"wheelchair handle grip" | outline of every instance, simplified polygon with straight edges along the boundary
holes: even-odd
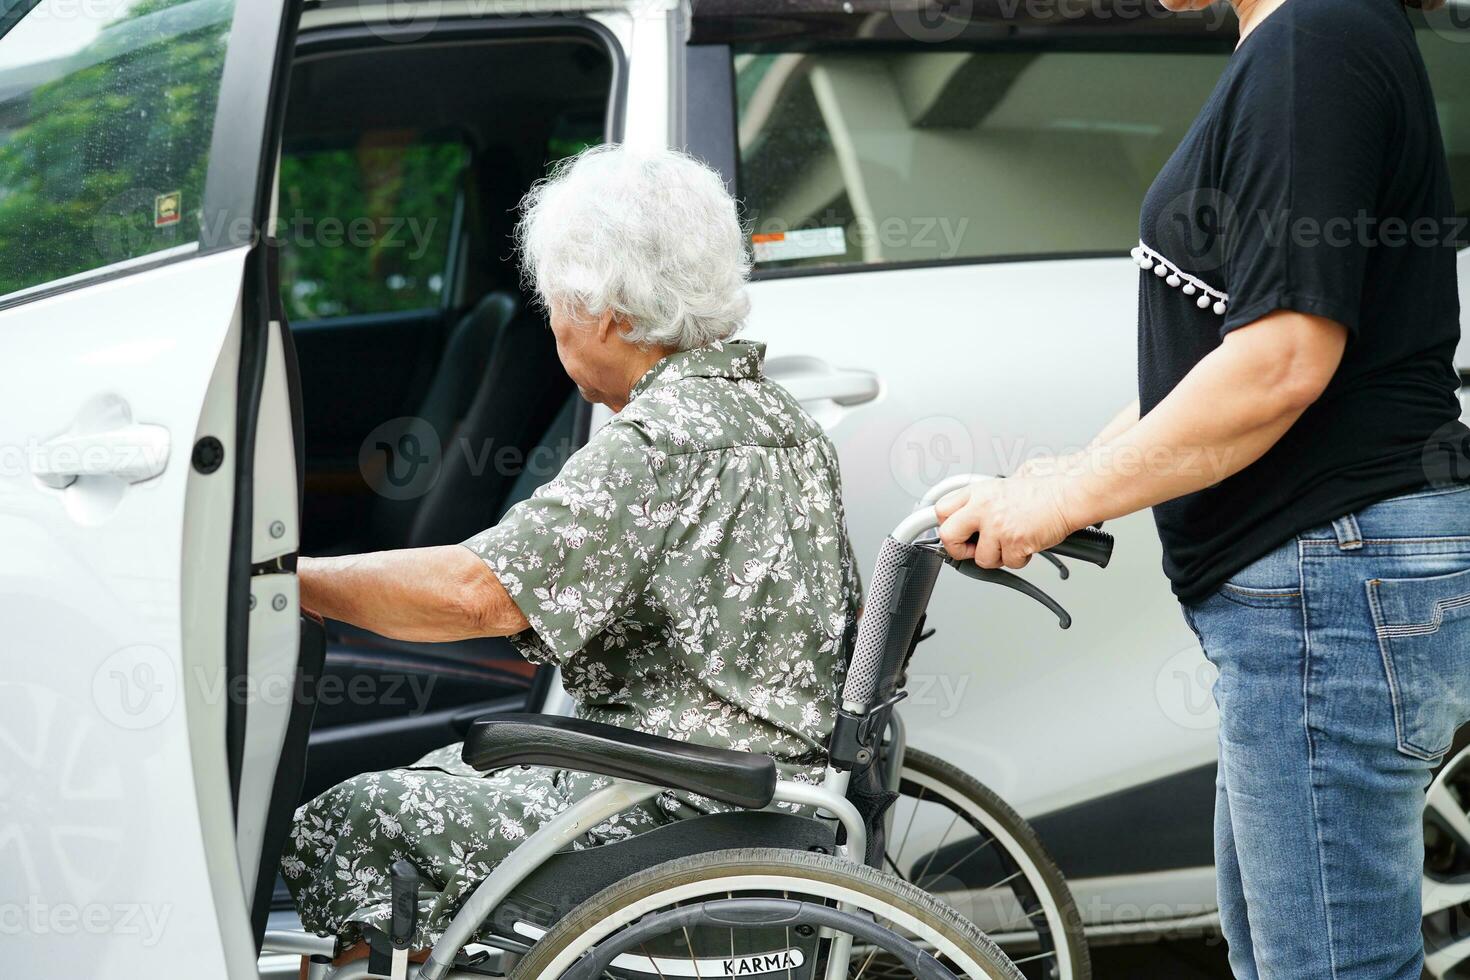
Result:
[[[1111,560],[1115,542],[1112,534],[1096,528],[1088,527],[1075,532],[1055,546],[1047,550],[1058,557],[1069,558],[1094,564],[1101,568],[1106,568]]]
[[[1090,526],[1074,532],[1061,542],[1045,551],[1055,556],[1088,562],[1105,569],[1111,560],[1114,547],[1114,537],[1109,533]],[[980,540],[977,533],[969,539],[968,544],[975,545]]]

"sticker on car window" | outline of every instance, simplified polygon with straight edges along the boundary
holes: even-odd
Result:
[[[155,209],[154,224],[157,229],[177,224],[181,219],[182,207],[182,193],[178,191],[158,195],[155,200]]]
[[[844,229],[836,226],[768,233],[757,233],[752,236],[752,250],[755,262],[769,262],[818,257],[845,255],[847,250]]]

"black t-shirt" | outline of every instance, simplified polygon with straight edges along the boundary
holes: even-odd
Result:
[[[1452,357],[1460,335],[1455,246],[1468,236],[1456,213],[1429,79],[1400,0],[1288,0],[1243,41],[1207,103],[1146,197],[1136,258],[1140,265],[1139,384],[1141,413],[1148,413],[1229,333],[1282,309],[1322,316],[1343,324],[1350,333],[1341,366],[1324,394],[1262,459],[1207,489],[1154,508],[1167,574],[1182,601],[1201,599],[1239,570],[1304,529],[1327,523],[1366,504],[1440,480],[1470,478]],[[1207,468],[1217,461],[1202,453],[1195,464]]]

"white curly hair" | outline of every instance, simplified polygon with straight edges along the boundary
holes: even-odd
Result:
[[[750,308],[745,288],[751,264],[735,202],[714,170],[685,153],[667,149],[648,150],[610,144],[593,147],[556,165],[549,176],[536,183],[522,201],[523,216],[515,232],[526,282],[549,308],[567,311],[581,320],[611,312],[628,323],[624,338],[636,344],[688,351],[730,337],[742,326]]]

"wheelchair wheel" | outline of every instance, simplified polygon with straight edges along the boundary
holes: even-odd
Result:
[[[900,798],[889,811],[884,860],[885,869],[949,903],[995,940],[1029,980],[1086,980],[1091,976],[1089,951],[1077,907],[1066,881],[1029,825],[994,792],[957,768],[929,754],[910,749],[905,754],[899,786]]]
[[[512,980],[579,980],[600,975],[624,980],[766,976],[799,980],[820,980],[826,975],[830,953],[844,939],[852,941],[846,974],[848,980],[954,976],[975,980],[1023,980],[1021,974],[973,924],[922,890],[866,866],[824,854],[774,848],[749,848],[705,853],[668,861],[628,878],[582,903],[537,941],[512,972]]]

